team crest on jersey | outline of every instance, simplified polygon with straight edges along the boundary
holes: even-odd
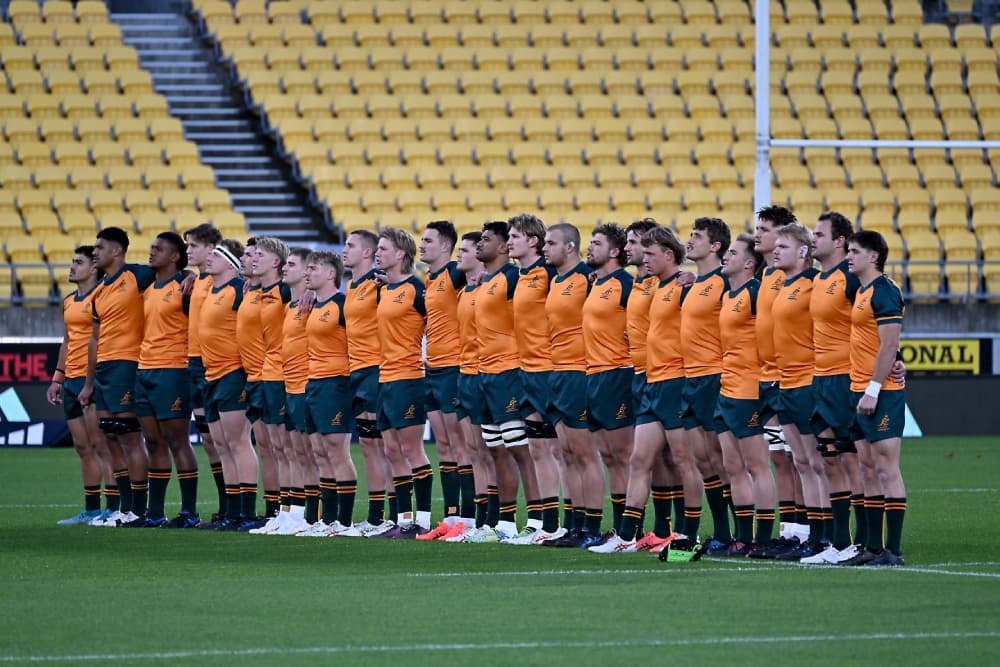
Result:
[[[261,295],[259,291],[254,291],[250,301],[251,305],[256,305],[260,303]]]
[[[178,395],[174,400],[171,406],[171,412],[180,412],[183,407],[183,403],[182,399]]]
[[[673,301],[674,288],[673,287],[667,291],[662,299],[662,302],[669,303]]]
[[[162,297],[161,301],[164,303],[168,303],[173,299],[174,291],[175,290],[171,289],[167,291],[167,293]]]
[[[512,397],[509,401],[504,411],[509,414],[514,413],[518,411],[518,402],[516,397]]]
[[[330,310],[325,310],[319,318],[319,321],[323,323],[327,323],[329,322]]]
[[[787,300],[790,301],[796,301],[801,290],[801,288],[797,287],[792,291],[792,293],[788,295]]]
[[[624,402],[619,405],[617,410],[615,420],[624,420],[628,418],[628,405]]]
[[[562,296],[572,296],[573,287],[573,283],[568,283],[561,293]]]
[[[393,303],[400,304],[404,303],[405,295],[405,294],[401,292],[393,299]]]
[[[125,291],[127,288],[127,286],[124,280],[120,280],[122,281],[119,281],[116,287],[116,291],[120,293]]]
[[[354,298],[358,301],[364,300],[366,298],[368,291],[368,284],[366,284],[359,288],[359,289],[355,294]]]
[[[707,297],[711,296],[711,294],[714,289],[715,284],[707,284],[698,294],[698,296]]]
[[[839,284],[839,280],[834,280],[828,287],[825,292],[828,295],[835,295],[837,288]]]
[[[538,276],[533,274],[529,279],[526,285],[526,289],[538,289]]]
[[[122,396],[120,401],[120,405],[125,406],[132,405],[133,395],[131,391],[126,391]]]
[[[342,425],[343,419],[343,412],[338,411],[334,417],[330,421],[330,425],[336,427]]]
[[[487,294],[491,296],[495,294],[495,292],[497,285],[496,283],[490,283],[490,285],[487,291]]]
[[[438,283],[437,284],[436,291],[441,292],[447,291],[446,290],[445,280],[441,279],[436,282]]]
[[[760,426],[760,422],[759,413],[755,411],[747,422],[746,426],[749,428],[756,428]]]
[[[856,307],[859,311],[863,311],[867,309],[868,297],[866,296],[859,300]]]
[[[888,432],[890,429],[890,419],[889,415],[883,415],[878,425],[877,430],[879,432]]]
[[[771,283],[770,290],[773,291],[780,291],[783,281],[777,278]]]
[[[739,299],[734,302],[733,308],[732,306],[731,312],[738,313],[742,313],[742,299]]]
[[[415,404],[410,404],[406,410],[403,416],[403,420],[410,420],[415,419],[416,414],[415,409]]]
[[[605,300],[609,300],[611,295],[614,291],[614,287],[609,287],[602,292],[599,298]]]
[[[220,294],[213,303],[213,305],[222,305],[224,300],[225,296],[224,294]]]

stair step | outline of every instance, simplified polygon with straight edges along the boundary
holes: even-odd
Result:
[[[281,205],[272,206],[254,205],[248,206],[240,204],[239,209],[246,215],[252,215],[256,216],[267,215],[271,215],[279,217],[288,216],[301,216],[302,210],[302,206]]]
[[[196,50],[191,46],[194,39],[190,36],[139,36],[135,34],[129,34],[129,31],[123,31],[122,36],[123,42],[128,45],[133,46],[138,50],[147,50],[142,47],[148,46],[150,50],[175,51],[179,51],[192,52]]]
[[[208,155],[202,154],[201,159],[202,163],[209,165],[227,165],[232,164],[234,160],[238,160],[240,164],[248,165],[270,165],[274,163],[275,159],[269,155],[261,156],[249,156],[242,154],[238,156],[230,155]]]
[[[233,132],[222,134],[215,132],[208,133],[200,132],[186,132],[187,139],[198,144],[202,150],[208,149],[213,150],[221,144],[212,144],[204,142],[225,142],[221,145],[228,145],[232,141],[245,141],[257,139],[257,135],[253,133],[243,132]]]
[[[228,95],[222,98],[227,89],[223,84],[219,83],[181,84],[158,84],[154,79],[154,87],[156,91],[165,95],[171,100],[184,99],[180,96],[190,93],[215,93],[221,98],[231,103],[231,99]],[[190,95],[190,99],[195,102],[203,101],[206,96]],[[169,93],[177,93],[177,95],[172,95]]]
[[[218,77],[210,71],[200,72],[165,72],[152,73],[154,85],[158,86],[163,82],[179,82],[183,81],[192,82],[190,85],[217,85],[224,88],[226,85],[219,81]],[[187,84],[162,83],[166,86],[187,86]],[[202,82],[200,84],[193,82]]]
[[[243,109],[230,107],[185,107],[187,106],[176,107],[170,104],[170,111],[172,115],[179,116],[201,117],[206,116],[242,116],[246,113]],[[168,103],[174,101],[168,97]]]
[[[215,131],[228,129],[233,132],[246,132],[254,129],[249,120],[242,118],[240,119],[216,120],[200,119],[187,119],[183,124],[189,128],[202,128]]]
[[[249,192],[232,196],[233,201],[246,202],[275,202],[300,203],[300,198],[297,194],[289,192]]]
[[[200,111],[211,112],[218,112],[225,107],[227,116],[230,112],[242,113],[242,109],[238,108],[230,108],[233,103],[231,96],[219,94],[220,90],[218,88],[213,91],[214,94],[197,95],[179,94],[167,95],[168,101],[172,110],[189,109],[191,113],[196,113]],[[182,105],[211,105],[211,106],[186,107]],[[175,105],[181,105],[179,109]]]
[[[242,193],[248,191],[252,192],[262,190],[280,190],[288,187],[288,184],[282,180],[264,180],[252,181],[248,180],[242,181],[237,180],[233,181],[218,177],[219,170],[215,170],[217,178],[216,182],[219,187],[224,187],[232,193]]]
[[[272,225],[280,227],[289,227],[299,225],[312,225],[311,217],[301,216],[246,216],[248,220],[252,219],[255,224],[260,225]]]

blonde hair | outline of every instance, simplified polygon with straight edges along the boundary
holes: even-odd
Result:
[[[812,232],[800,223],[796,222],[776,228],[775,232],[777,236],[792,239],[798,246],[807,248],[804,256],[808,262],[811,262],[813,249],[812,240]]]
[[[283,241],[275,237],[257,237],[255,245],[258,250],[267,252],[272,254],[279,258],[279,269],[283,266],[289,254],[289,246]]]
[[[416,243],[413,237],[402,229],[390,227],[385,227],[380,232],[379,237],[388,240],[396,250],[401,250],[404,254],[401,264],[401,269],[402,273],[407,274],[413,272],[414,261],[416,254]]]

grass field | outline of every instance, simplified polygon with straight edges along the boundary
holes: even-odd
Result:
[[[394,664],[461,665],[668,664],[673,661],[783,665],[1000,665],[1000,438],[927,438],[904,443],[904,469],[909,501],[904,537],[905,569],[815,568],[769,562],[727,560],[668,565],[645,553],[600,556],[577,550],[353,539],[298,539],[226,533],[57,527],[54,520],[77,512],[81,502],[78,461],[72,450],[0,450],[3,479],[0,489],[1,663],[192,665]],[[203,498],[214,497],[209,476],[203,475]],[[175,480],[168,511],[177,509]]]

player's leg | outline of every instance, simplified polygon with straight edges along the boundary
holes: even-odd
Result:
[[[100,429],[97,413],[92,407],[88,407],[83,413],[84,424],[94,449],[95,460],[100,470],[100,481],[103,485],[103,490],[105,498],[105,510],[90,523],[93,525],[103,525],[113,513],[120,510],[120,497],[114,474],[113,460],[107,439]],[[121,452],[116,444],[115,450]]]
[[[724,468],[730,480],[733,501],[736,514],[735,540],[724,555],[746,555],[753,538],[754,505],[752,483],[736,436],[728,428],[723,432],[717,432],[722,452]]]
[[[226,438],[218,413],[212,414],[210,410],[206,410],[207,425],[216,446],[216,450],[220,458],[226,496],[223,517],[217,521],[213,521],[203,526],[210,529],[215,528],[222,529],[237,526],[240,520],[240,492],[238,468],[233,452]]]
[[[386,489],[392,477],[386,456],[385,447],[381,432],[376,427],[374,413],[365,412],[357,417],[359,436],[368,493],[368,515],[361,531],[368,534],[379,528],[390,529],[395,526],[394,515],[386,522]]]
[[[146,514],[135,521],[125,525],[132,527],[158,527],[165,523],[165,498],[171,474],[170,452],[158,421],[153,414],[138,416],[148,454],[149,469],[148,473],[149,483],[148,505]]]
[[[626,503],[629,473],[629,464],[634,438],[634,430],[632,426],[625,426],[620,428],[611,430],[602,429],[596,433],[602,451],[600,452],[607,471],[612,511],[612,519],[614,527],[619,525]]]
[[[260,469],[258,459],[250,438],[250,425],[244,410],[220,412],[220,421],[224,436],[229,446],[236,467],[239,486],[241,520],[236,530],[247,531],[263,526],[264,521],[258,519],[257,510],[258,477]]]
[[[445,426],[442,412],[439,408],[434,410],[428,408],[427,415],[433,437],[438,458],[438,468],[444,505],[444,516],[451,516],[457,513],[458,503],[457,472],[457,462],[451,442],[451,434]]]
[[[739,446],[752,482],[752,495],[756,510],[756,527],[753,538],[758,552],[772,545],[772,536],[775,519],[774,510],[777,493],[775,481],[769,462],[768,446],[762,434],[756,434],[740,439]]]
[[[199,475],[197,458],[190,442],[189,431],[189,418],[181,418],[161,421],[160,428],[169,450],[177,473],[181,499],[181,507],[178,516],[167,522],[166,527],[196,527],[200,522],[197,506],[198,480]]]
[[[542,503],[534,461],[531,455],[529,442],[527,438],[526,425],[524,421],[518,419],[501,423],[500,428],[505,447],[516,465],[523,488],[526,503],[527,521],[524,529],[514,539],[526,543],[532,534],[542,528]]]
[[[57,525],[69,525],[88,524],[101,515],[100,499],[101,495],[102,466],[95,445],[91,440],[83,414],[82,409],[79,416],[67,420],[67,424],[75,450],[79,456],[84,490],[84,509],[73,517],[57,521]]]
[[[337,480],[337,515],[330,535],[351,536],[358,537],[362,536],[361,532],[353,528],[353,516],[357,487],[357,472],[350,451],[350,431],[323,434],[324,445],[331,467],[333,478]]]

